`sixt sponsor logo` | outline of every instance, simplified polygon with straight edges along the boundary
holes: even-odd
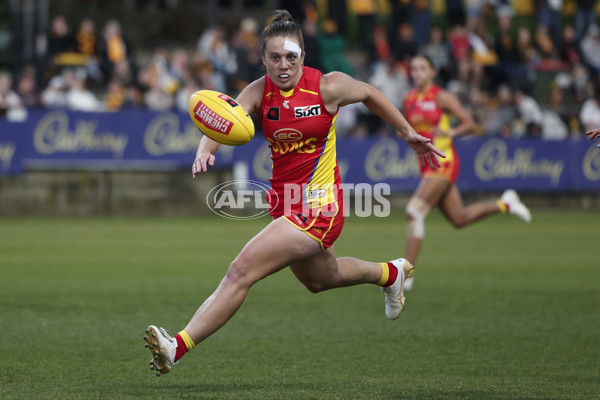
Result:
[[[295,117],[298,118],[310,117],[317,116],[321,115],[321,110],[320,105],[308,105],[310,106],[299,107],[295,107],[294,110]]]

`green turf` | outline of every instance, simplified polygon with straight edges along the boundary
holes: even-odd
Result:
[[[427,222],[427,235],[413,292],[408,293],[407,309],[396,322],[384,318],[383,295],[373,286],[365,285],[313,295],[301,286],[287,269],[255,285],[241,310],[230,323],[187,355],[171,374],[158,378],[148,368],[149,353],[141,340],[147,323],[160,324],[176,334],[220,281],[232,256],[269,220],[234,222],[216,218],[156,219],[0,219],[0,399],[180,399],[600,399],[600,272],[599,251],[600,214],[557,211],[536,211],[531,226],[511,217],[497,216],[456,232],[435,212]],[[337,253],[384,262],[403,253],[405,224],[400,214],[386,219],[348,219],[343,234],[336,244]]]

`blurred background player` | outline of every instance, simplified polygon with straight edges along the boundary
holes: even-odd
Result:
[[[248,85],[237,98],[240,104],[249,114],[256,113],[271,147],[273,170],[268,200],[270,204],[269,212],[274,219],[244,247],[231,264],[219,286],[197,311],[184,330],[172,338],[164,329],[149,325],[144,338],[153,355],[151,366],[159,376],[168,372],[186,352],[221,328],[239,309],[252,285],[262,279],[289,266],[298,279],[312,292],[366,283],[382,286],[386,297],[386,317],[396,319],[404,305],[403,284],[412,267],[404,258],[384,263],[370,262],[348,257],[336,258],[333,246],[343,227],[343,196],[336,154],[335,121],[339,107],[360,102],[396,129],[423,161],[428,160],[431,168],[439,164],[436,153],[442,155],[428,139],[416,133],[389,99],[371,86],[340,72],[334,72],[324,75],[318,70],[303,66],[304,46],[301,30],[286,10],[276,11],[274,21],[264,29],[261,41],[261,55],[268,74]],[[213,165],[219,144],[206,136],[201,139],[192,169],[194,177]],[[286,129],[298,137],[291,147],[289,137],[279,140]],[[289,187],[301,188],[299,196],[289,195]]]
[[[415,265],[425,234],[425,220],[432,207],[438,206],[448,221],[456,228],[461,228],[492,214],[510,212],[527,222],[531,221],[530,212],[513,190],[506,190],[499,200],[477,202],[464,207],[460,192],[455,184],[459,173],[459,158],[451,138],[473,131],[474,122],[471,116],[462,106],[457,98],[433,83],[436,72],[434,64],[427,56],[419,55],[411,60],[410,70],[415,87],[406,96],[403,109],[407,119],[418,133],[433,140],[435,145],[447,155],[439,169],[432,169],[426,165],[421,165],[421,181],[406,207],[406,216],[408,223],[408,235],[406,249],[406,258]],[[412,288],[414,278],[408,278],[404,289],[408,290]],[[458,120],[458,125],[451,127],[450,122],[451,116]]]

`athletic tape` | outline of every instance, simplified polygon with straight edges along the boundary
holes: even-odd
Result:
[[[286,39],[284,42],[284,49],[297,55],[297,57],[300,57],[302,53],[300,46],[296,43],[290,40]]]
[[[407,225],[408,235],[419,239],[423,239],[425,234],[425,219],[429,212],[430,212],[431,206],[421,199],[417,197],[413,196],[409,201],[406,208],[406,213],[410,218]]]

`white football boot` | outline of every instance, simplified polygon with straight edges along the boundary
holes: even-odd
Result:
[[[385,294],[385,307],[386,317],[391,320],[397,319],[403,308],[405,303],[404,290],[405,278],[412,272],[413,267],[408,260],[401,258],[390,261],[398,269],[398,274],[395,282],[388,287],[382,287],[381,289]]]
[[[153,358],[150,362],[150,370],[157,370],[156,375],[159,376],[163,375],[169,372],[176,362],[174,362],[177,348],[177,341],[168,334],[165,329],[161,328],[160,329],[153,325],[149,325],[145,332],[144,340],[146,343],[145,347],[149,348],[152,353]]]
[[[410,276],[405,279],[404,287],[404,291],[408,291],[412,290],[414,283],[414,278],[411,276]]]
[[[508,207],[508,212],[520,218],[527,223],[531,222],[531,214],[529,209],[522,203],[517,194],[514,190],[508,189],[503,193],[501,197],[501,201],[505,203]]]

